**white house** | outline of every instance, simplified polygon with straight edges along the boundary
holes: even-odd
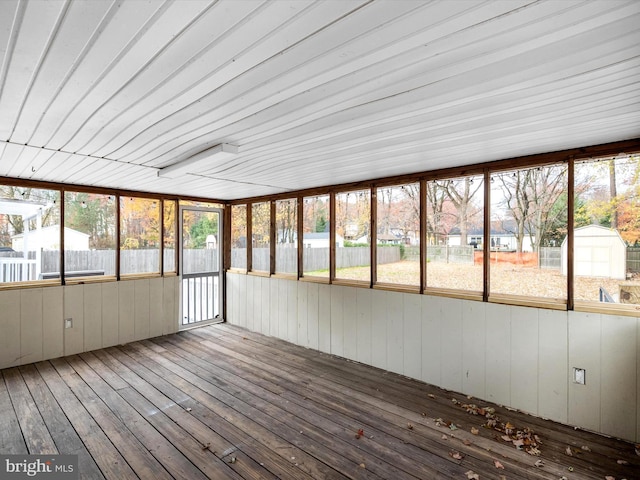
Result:
[[[305,248],[329,248],[329,232],[314,232],[312,233],[304,233],[303,240],[303,244]],[[336,247],[344,247],[344,238],[341,236],[336,234]]]

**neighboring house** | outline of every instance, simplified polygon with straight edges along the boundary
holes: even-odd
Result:
[[[503,229],[492,228],[489,241],[491,250],[514,251],[517,249],[517,241],[516,236],[512,233]],[[475,246],[473,248],[481,248],[485,240],[484,232],[480,229],[470,229],[467,233],[467,245]],[[453,228],[447,237],[446,241],[449,246],[457,246],[461,245],[461,237],[459,228]],[[530,235],[526,233],[523,239],[522,248],[522,252],[533,252],[532,240]]]
[[[617,230],[597,225],[584,226],[574,229],[574,275],[579,276],[602,277],[622,280],[626,279],[626,244]],[[567,250],[566,237],[562,244],[562,262],[563,274],[567,275],[567,264],[566,260]]]
[[[329,232],[314,232],[312,233],[304,233],[303,240],[303,244],[305,248],[329,248]],[[342,236],[336,234],[336,247],[344,247],[344,240]]]
[[[53,225],[34,230],[29,231],[27,237],[27,248],[29,251],[42,250],[60,250],[60,225]],[[64,231],[65,235],[65,250],[89,250],[89,235],[73,229],[65,227]],[[13,250],[18,251],[24,251],[25,235],[22,233],[11,236]]]

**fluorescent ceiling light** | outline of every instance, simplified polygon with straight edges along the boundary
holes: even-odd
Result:
[[[187,173],[196,173],[199,168],[211,166],[213,159],[217,162],[232,157],[238,153],[238,147],[230,144],[222,143],[198,153],[174,164],[160,169],[158,172],[158,177],[172,178],[176,178]]]

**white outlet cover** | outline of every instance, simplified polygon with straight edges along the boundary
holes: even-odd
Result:
[[[585,369],[577,368],[574,367],[573,372],[574,370],[574,383],[582,385],[586,385],[586,373]]]

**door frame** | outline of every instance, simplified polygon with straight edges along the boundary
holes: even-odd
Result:
[[[180,279],[179,320],[179,330],[184,330],[205,325],[224,322],[224,308],[225,304],[224,299],[224,267],[223,263],[224,259],[224,237],[223,233],[224,225],[224,210],[221,208],[180,205],[178,209],[178,240],[179,254],[178,261],[179,269],[178,274]],[[184,211],[190,211],[210,213],[216,213],[218,216],[218,231],[217,235],[218,247],[217,252],[218,260],[217,265],[218,267],[217,272],[201,272],[204,273],[217,273],[218,282],[217,289],[213,290],[212,294],[217,295],[218,315],[213,318],[197,321],[184,323],[184,301],[185,281],[194,278],[191,273],[185,280],[184,267],[184,260],[183,249],[184,247],[183,234],[184,223],[183,216]],[[213,298],[214,306],[216,303],[216,297]]]

